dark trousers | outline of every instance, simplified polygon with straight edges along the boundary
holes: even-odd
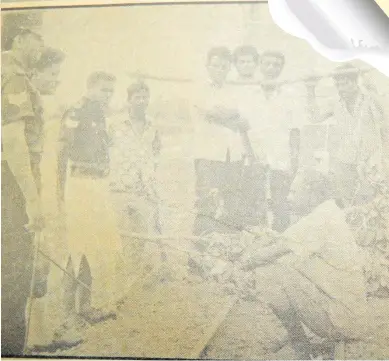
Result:
[[[197,212],[194,225],[193,234],[198,235],[214,232],[227,233],[234,233],[239,231],[249,225],[255,225],[259,224],[261,216],[265,213],[264,209],[265,197],[265,174],[263,168],[252,166],[244,166],[243,161],[231,162],[225,162],[200,159],[195,160],[196,182],[196,194],[197,200],[196,204]],[[217,216],[218,211],[220,211],[221,202],[223,202],[223,212]],[[217,189],[217,193],[211,191]]]
[[[84,255],[81,259],[78,274],[76,275],[71,257],[69,257],[66,268],[67,274],[64,275],[63,282],[64,289],[63,296],[65,318],[77,313],[83,313],[89,311],[91,307],[92,295],[91,296],[92,278],[90,267],[87,259]],[[76,279],[80,281],[81,283],[77,282]],[[88,288],[84,287],[85,284]]]
[[[6,162],[2,162],[2,227],[1,232],[2,254],[2,273],[1,277],[2,309],[1,320],[2,324],[1,341],[1,350],[2,356],[21,356],[23,353],[24,342],[26,334],[26,308],[29,296],[32,279],[33,261],[33,235],[26,233],[23,226],[29,221],[26,214],[24,197],[15,179]]]
[[[289,227],[290,223],[290,207],[288,201],[288,197],[290,190],[292,178],[287,172],[279,170],[270,170],[269,174],[269,178],[271,197],[271,208],[273,215],[273,220],[272,229],[278,232],[283,232]]]

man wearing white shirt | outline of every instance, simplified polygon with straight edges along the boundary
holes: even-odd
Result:
[[[272,229],[283,232],[289,225],[290,221],[289,208],[287,200],[291,182],[298,166],[300,134],[299,125],[304,114],[296,112],[298,100],[295,96],[294,89],[289,90],[285,87],[276,82],[284,67],[285,59],[281,52],[264,52],[261,58],[260,67],[264,80],[255,95],[257,119],[252,120],[250,134],[253,147],[257,154],[261,153],[269,169],[269,185],[273,222]]]
[[[196,103],[195,145],[194,150],[196,178],[196,200],[197,213],[193,232],[198,235],[215,231],[225,232],[234,231],[240,227],[239,212],[239,203],[240,171],[245,150],[245,145],[243,133],[246,129],[246,123],[241,117],[236,105],[234,94],[225,83],[231,64],[231,55],[228,49],[223,47],[219,47],[210,49],[207,59],[207,69],[209,77],[209,84],[200,88],[198,93],[201,97]]]

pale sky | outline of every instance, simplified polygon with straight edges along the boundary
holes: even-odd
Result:
[[[314,73],[326,73],[336,65],[318,54],[305,41],[287,34],[273,23],[266,4],[257,4],[256,22],[250,22],[250,5],[216,5],[132,6],[61,9],[45,10],[42,30],[45,42],[49,45],[61,48],[68,56],[63,66],[61,76],[62,84],[58,90],[56,98],[62,103],[72,102],[78,99],[84,90],[85,80],[89,73],[95,70],[104,70],[112,72],[118,77],[118,89],[115,102],[121,102],[125,95],[124,91],[132,79],[126,76],[126,72],[142,71],[152,75],[200,79],[204,78],[204,65],[206,53],[211,46],[224,45],[232,49],[239,45],[251,43],[257,47],[260,53],[270,49],[284,51],[286,58],[285,78],[294,79]],[[152,82],[154,93],[161,97],[185,96],[185,87],[176,84]]]

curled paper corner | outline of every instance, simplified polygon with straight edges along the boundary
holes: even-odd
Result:
[[[304,6],[301,0],[268,0],[270,14],[277,25],[282,29],[292,35],[303,39],[309,43],[315,51],[332,61],[343,62],[359,59],[367,63],[389,77],[389,19],[374,0],[359,0],[364,2],[364,9],[365,13],[361,13],[361,7],[356,9],[354,0],[327,0],[323,2],[319,0],[304,0]],[[347,10],[348,16],[346,19],[346,14],[341,13]]]

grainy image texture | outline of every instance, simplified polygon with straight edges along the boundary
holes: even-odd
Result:
[[[98,7],[2,11],[2,355],[254,359],[387,359],[389,355],[389,79],[361,62],[335,64],[316,54],[305,41],[287,35],[273,23],[266,4],[191,5]]]

